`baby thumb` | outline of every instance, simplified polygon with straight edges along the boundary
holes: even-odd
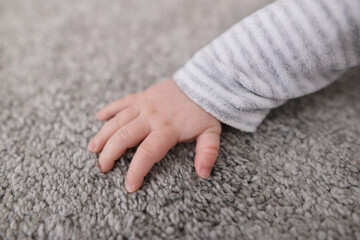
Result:
[[[218,156],[219,149],[220,145],[220,132],[208,130],[199,135],[196,140],[197,144],[196,145],[195,164],[195,168],[198,175],[202,178],[209,178],[211,170]]]

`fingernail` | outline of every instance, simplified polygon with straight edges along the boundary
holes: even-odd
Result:
[[[129,193],[131,193],[135,191],[135,185],[131,183],[127,182],[125,184],[125,190]]]
[[[100,162],[98,162],[98,167],[102,173],[102,167]]]
[[[91,150],[95,150],[96,145],[94,141],[92,140],[89,145],[89,149]]]
[[[200,170],[201,177],[206,178],[208,178],[210,176],[211,168],[209,168],[205,167]]]

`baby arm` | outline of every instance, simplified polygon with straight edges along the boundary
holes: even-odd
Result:
[[[314,92],[330,84],[349,68],[360,64],[360,1],[356,0],[282,0],[269,5],[252,14],[235,25],[195,54],[183,67],[175,73],[174,79],[183,92],[203,108],[222,122],[244,131],[254,132],[270,110],[283,104],[288,100]]]
[[[89,144],[89,149],[93,152],[100,152],[99,165],[101,172],[107,172],[112,169],[114,163],[128,148],[133,147],[141,142],[131,163],[126,178],[126,191],[133,192],[140,188],[144,177],[150,170],[153,165],[164,157],[168,150],[180,142],[196,141],[195,169],[200,177],[207,178],[218,155],[221,128],[220,121],[244,131],[254,132],[270,110],[284,103],[288,100],[314,92],[328,85],[347,69],[360,63],[359,37],[360,15],[360,1],[350,0],[287,0],[273,3],[242,20],[198,52],[178,71],[174,74],[174,79],[157,84],[143,92],[132,95],[110,104],[97,114],[99,120],[109,120]]]

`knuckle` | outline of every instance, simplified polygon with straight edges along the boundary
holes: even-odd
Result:
[[[159,131],[159,134],[163,137],[167,139],[171,139],[177,136],[176,132],[177,134],[176,130],[168,126],[164,126],[164,128],[163,129]],[[167,124],[171,124],[168,122],[166,122]],[[165,124],[165,121],[164,123]]]
[[[206,155],[210,157],[214,157],[216,158],[218,157],[219,147],[211,146],[209,146],[205,148],[201,151],[201,153]]]
[[[125,128],[121,128],[118,132],[117,130],[117,134],[119,138],[123,141],[127,141],[125,140],[129,139],[130,136],[128,130]]]
[[[122,124],[122,118],[120,114],[116,114],[118,115],[115,115],[114,119],[119,126],[119,128]]]
[[[156,134],[157,138],[161,139],[165,139],[170,143],[174,145],[179,141],[179,133],[176,129],[169,126],[162,126],[162,128],[155,131],[154,130],[154,134]]]
[[[163,128],[164,126],[165,128],[171,126],[171,122],[168,120],[166,119],[162,121]]]
[[[146,105],[145,111],[146,115],[150,116],[151,117],[155,117],[159,115],[159,110],[153,105],[155,104],[150,104],[150,100],[149,100],[145,102],[145,107]]]
[[[153,116],[157,114],[158,110],[156,108],[153,108],[149,109],[149,113],[148,111],[149,116]]]
[[[154,152],[153,147],[149,144],[145,144],[147,145],[143,145],[140,149],[139,147],[139,152],[141,155],[141,157],[147,160],[149,160],[150,159],[156,161],[154,162],[158,162],[158,160],[154,159]]]

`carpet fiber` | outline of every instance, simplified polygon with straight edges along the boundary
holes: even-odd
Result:
[[[174,239],[196,239],[267,238],[271,239],[312,238],[325,239],[338,238],[345,239],[360,238],[360,68],[352,69],[332,85],[314,94],[291,101],[271,112],[255,134],[247,134],[224,125],[220,155],[208,180],[198,178],[194,169],[194,144],[179,144],[167,154],[164,160],[157,164],[146,178],[140,191],[128,195],[124,188],[125,174],[135,150],[131,149],[117,162],[114,169],[107,174],[100,173],[97,167],[98,156],[87,151],[87,143],[103,124],[95,120],[95,112],[108,103],[130,93],[140,91],[157,82],[169,77],[198,49],[239,20],[270,1],[233,0],[219,1],[212,0],[102,1],[91,0],[67,1],[14,1],[0,0],[0,239],[32,238],[41,239],[131,239],[149,238]]]

